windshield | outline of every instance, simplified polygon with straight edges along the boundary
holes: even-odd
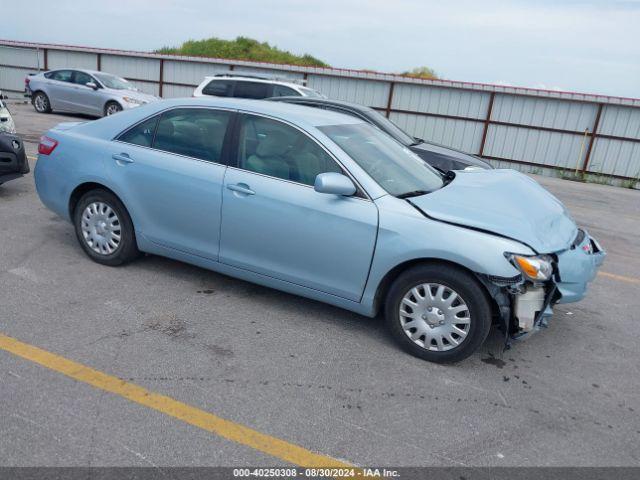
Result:
[[[118,90],[135,90],[135,87],[125,79],[110,74],[100,73],[95,73],[95,77],[107,88]]]
[[[428,165],[414,153],[377,128],[367,123],[335,125],[317,127],[330,138],[378,183],[383,188],[392,195],[404,197],[428,193],[443,187],[443,176]]]

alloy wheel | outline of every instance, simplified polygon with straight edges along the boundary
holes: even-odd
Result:
[[[112,103],[108,105],[106,109],[106,116],[109,116],[119,112],[121,109],[117,104],[113,103]]]
[[[47,111],[48,109],[48,101],[46,96],[42,94],[37,94],[34,100],[34,104],[35,108],[39,113],[43,113]]]

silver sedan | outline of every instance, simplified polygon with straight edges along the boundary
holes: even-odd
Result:
[[[63,69],[39,73],[25,78],[25,91],[31,96],[33,106],[38,113],[48,113],[54,110],[85,114],[96,116],[108,116],[123,110],[133,108],[159,99],[158,97],[141,92],[125,79],[108,73],[96,71],[75,69]]]

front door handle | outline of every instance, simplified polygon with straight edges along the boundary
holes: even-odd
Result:
[[[126,153],[121,153],[119,154],[113,154],[112,157],[115,160],[119,163],[122,164],[126,163],[127,164],[132,163],[135,161]]]
[[[247,195],[254,195],[255,193],[254,191],[249,188],[249,186],[243,183],[238,183],[240,184],[228,184],[227,187],[230,190]]]

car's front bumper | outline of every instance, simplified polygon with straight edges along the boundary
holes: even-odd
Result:
[[[583,230],[582,241],[574,242],[571,248],[562,252],[557,255],[558,260],[557,265],[557,284],[560,295],[558,303],[567,303],[576,302],[582,299],[585,295],[588,283],[592,281],[595,277],[598,269],[602,264],[606,256],[606,252],[593,237]]]
[[[23,142],[17,135],[4,132],[0,132],[0,184],[29,173],[30,169]]]
[[[554,276],[550,281],[537,285],[525,284],[517,291],[513,290],[513,315],[509,333],[517,337],[529,333],[547,325],[548,320],[553,314],[552,306],[556,304],[576,302],[584,298],[589,283],[595,278],[598,269],[604,260],[606,253],[595,239],[590,236],[586,231],[580,230],[576,239],[568,249],[555,254],[556,259]]]

